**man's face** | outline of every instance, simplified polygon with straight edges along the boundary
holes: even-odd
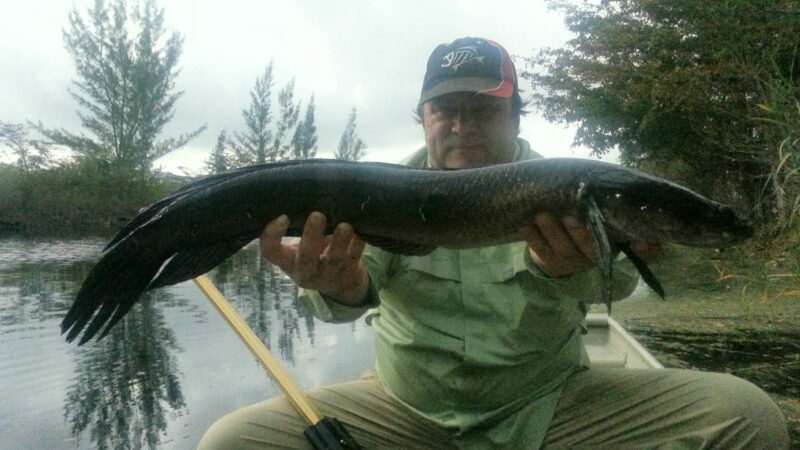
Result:
[[[512,114],[511,99],[468,93],[453,93],[434,98],[423,105],[422,120],[430,167],[459,169],[496,164],[511,161],[513,157],[514,141],[518,133],[518,119]]]

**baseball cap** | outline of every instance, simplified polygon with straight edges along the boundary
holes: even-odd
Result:
[[[457,92],[473,92],[505,98],[511,97],[517,88],[516,71],[507,51],[499,44],[487,39],[472,37],[464,37],[436,47],[429,58],[420,98],[420,105],[437,96]]]

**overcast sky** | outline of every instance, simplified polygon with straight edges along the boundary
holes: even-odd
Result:
[[[173,172],[182,167],[197,174],[221,130],[245,131],[241,110],[249,105],[249,92],[269,61],[274,60],[274,101],[280,88],[295,76],[296,80],[295,96],[306,104],[312,92],[316,95],[316,117],[319,139],[319,157],[332,157],[353,106],[358,110],[357,133],[368,145],[366,160],[395,162],[423,144],[421,127],[414,122],[411,112],[417,101],[427,59],[435,45],[468,35],[489,38],[503,44],[512,55],[527,56],[542,47],[561,47],[570,37],[560,16],[547,10],[543,0],[511,1],[494,0],[430,1],[353,1],[159,0],[166,14],[166,26],[185,36],[177,88],[186,92],[177,104],[176,115],[160,137],[171,137],[207,123],[208,129],[187,146],[159,160],[157,164]],[[75,102],[66,91],[76,73],[63,44],[62,29],[66,27],[68,11],[75,5],[83,11],[93,0],[6,0],[0,15],[0,120],[17,123],[40,120],[48,126],[80,131]],[[523,120],[521,136],[529,140],[534,149],[547,156],[588,156],[588,150],[571,147],[574,131],[559,124],[548,124],[535,111]],[[531,91],[523,79],[520,87]]]

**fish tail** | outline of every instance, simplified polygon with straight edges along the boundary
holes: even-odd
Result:
[[[72,342],[84,331],[78,345],[82,345],[93,337],[104,327],[100,339],[126,314],[145,290],[166,258],[153,248],[144,248],[135,241],[126,240],[121,242],[104,255],[91,271],[84,282],[73,303],[61,323],[62,334],[66,333],[66,342]]]

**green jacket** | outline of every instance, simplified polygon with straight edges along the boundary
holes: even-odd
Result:
[[[376,372],[389,394],[415,412],[441,425],[458,431],[467,447],[498,447],[524,441],[526,448],[536,448],[544,437],[566,378],[587,363],[580,333],[587,304],[600,301],[599,272],[593,270],[558,279],[549,278],[532,262],[524,242],[475,249],[457,250],[440,248],[424,257],[399,256],[368,245],[363,258],[370,276],[370,290],[366,304],[359,307],[349,307],[325,298],[315,291],[301,290],[300,300],[320,319],[333,322],[352,321],[372,309],[368,317],[376,335]],[[632,292],[638,278],[631,264],[626,259],[615,264],[615,299],[624,298]],[[518,139],[514,160],[540,158],[523,139]],[[422,168],[427,164],[427,151],[424,147],[403,162],[408,165]]]

